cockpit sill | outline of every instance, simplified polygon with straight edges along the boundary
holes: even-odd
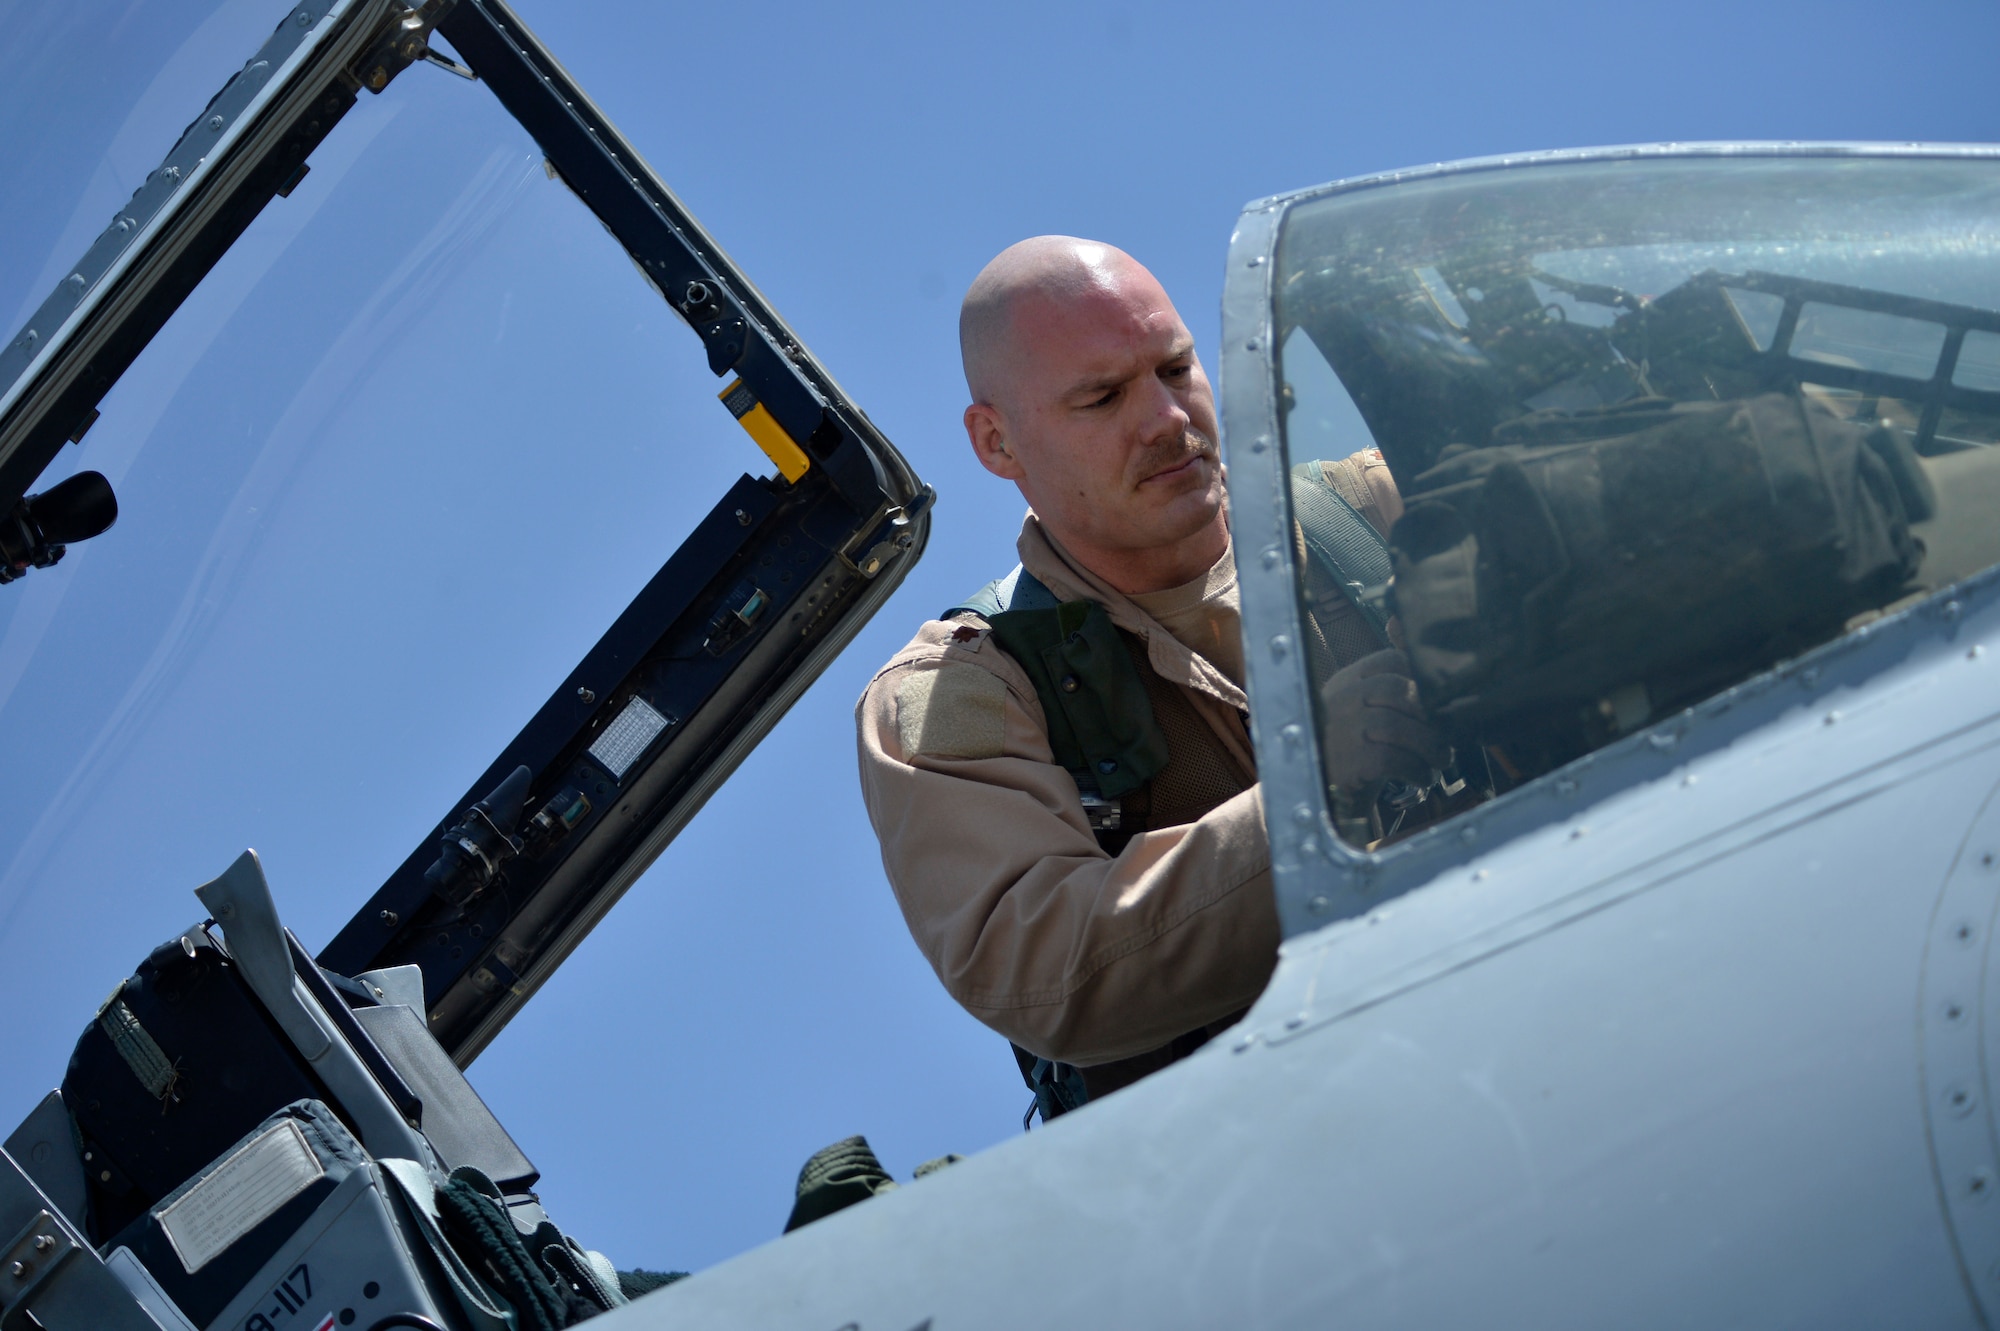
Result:
[[[1991,568],[1896,607],[1832,639],[1399,842],[1372,851],[1353,846],[1336,834],[1312,733],[1311,681],[1305,653],[1295,645],[1296,572],[1274,357],[1273,257],[1285,214],[1300,202],[1415,180],[1527,166],[1648,159],[1731,158],[2000,158],[2000,146],[1968,144],[1770,143],[1637,144],[1497,156],[1368,175],[1254,201],[1246,206],[1232,237],[1224,294],[1221,369],[1224,447],[1230,471],[1253,715],[1281,926],[1288,951],[1346,932],[1390,902],[1516,842],[1687,767],[1798,710],[1824,708],[1827,699],[1920,657],[1948,657],[1971,620],[2000,622],[2000,568]],[[1278,982],[1241,1029],[1267,1025]],[[1984,645],[1970,648],[1976,664]]]

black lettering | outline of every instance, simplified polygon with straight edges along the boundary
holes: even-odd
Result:
[[[252,1315],[245,1324],[243,1331],[276,1331],[272,1324],[261,1312]]]
[[[311,1297],[312,1289],[308,1266],[302,1262],[291,1274],[291,1278],[297,1279],[306,1297]]]

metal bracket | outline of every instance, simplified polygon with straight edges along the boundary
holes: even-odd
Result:
[[[428,40],[436,26],[455,4],[457,0],[425,0],[422,4],[405,10],[393,19],[382,34],[351,67],[356,82],[378,94],[401,72],[418,61],[430,61],[469,78],[475,77],[471,72],[430,52]]]
[[[40,1324],[32,1316],[28,1308],[40,1286],[69,1258],[81,1249],[49,1211],[40,1209],[0,1254],[0,1331],[40,1331]]]

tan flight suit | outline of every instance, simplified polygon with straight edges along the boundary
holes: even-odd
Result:
[[[1086,1068],[1145,1055],[1234,1018],[1260,993],[1273,967],[1279,938],[1260,792],[1247,728],[1237,588],[1231,553],[1193,584],[1135,598],[1120,594],[1069,559],[1030,512],[1017,543],[1022,565],[1062,600],[1096,600],[1132,646],[1169,745],[1169,765],[1154,779],[1146,825],[1114,858],[1098,846],[1069,773],[1054,762],[1035,686],[974,615],[927,623],[872,681],[857,707],[862,790],[890,880],[914,938],[951,995],[979,1019],[1033,1054]],[[1384,532],[1402,508],[1380,456],[1371,450],[1325,466],[1329,480],[1371,523]],[[1380,645],[1358,629],[1358,615],[1338,591],[1308,587],[1316,625],[1315,657],[1340,665]]]

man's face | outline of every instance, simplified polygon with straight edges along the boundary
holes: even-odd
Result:
[[[1014,310],[1004,388],[993,403],[968,410],[966,426],[987,469],[1017,481],[1034,510],[1061,540],[1079,554],[1106,552],[1128,557],[1179,546],[1218,524],[1224,500],[1213,395],[1189,333],[1161,287],[1144,269],[1130,263],[1108,268],[1102,283],[1073,294],[1023,296]]]

